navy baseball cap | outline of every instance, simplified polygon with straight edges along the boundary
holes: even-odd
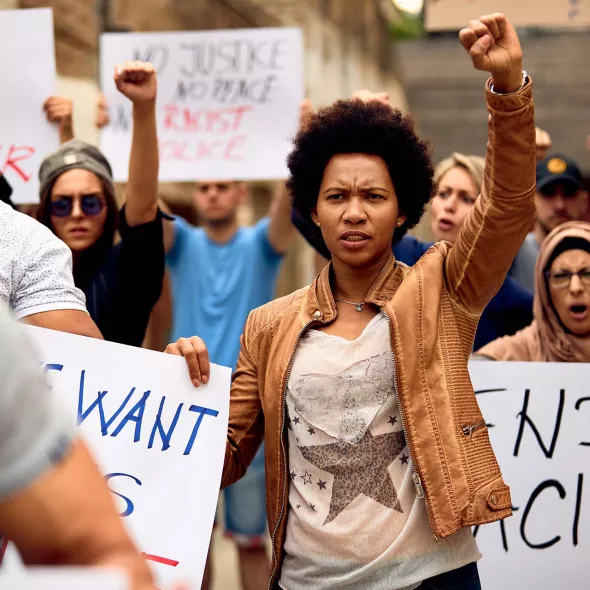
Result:
[[[537,190],[541,190],[554,182],[558,182],[581,188],[583,184],[582,175],[580,170],[576,163],[571,159],[561,155],[552,155],[537,163],[536,170],[536,178]]]

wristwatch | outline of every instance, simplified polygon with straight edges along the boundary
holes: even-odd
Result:
[[[526,84],[529,80],[529,76],[527,71],[523,70],[522,75],[522,83],[520,87],[516,90],[512,92],[508,93],[503,93],[495,91],[493,84],[490,87],[491,92],[496,93],[494,94],[506,95],[513,94],[521,90]]]

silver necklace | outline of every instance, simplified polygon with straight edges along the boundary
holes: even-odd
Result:
[[[365,306],[365,302],[360,302],[354,303],[356,302],[351,302],[335,298],[336,301],[350,305],[356,306],[355,307],[356,312],[361,312],[363,309],[364,304]]]

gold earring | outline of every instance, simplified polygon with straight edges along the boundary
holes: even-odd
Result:
[[[320,222],[318,222],[320,221],[316,222],[316,224],[319,228],[320,226]]]

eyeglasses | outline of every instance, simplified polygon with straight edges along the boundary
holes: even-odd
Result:
[[[586,287],[590,287],[590,268],[585,268],[578,271],[571,271],[561,270],[553,272],[549,270],[545,273],[550,285],[555,288],[559,289],[568,288],[574,275],[577,276]]]
[[[96,216],[102,211],[105,205],[100,196],[93,195],[82,196],[80,200],[80,207],[85,216]],[[67,217],[71,215],[73,208],[73,197],[61,197],[60,199],[51,202],[51,215],[58,217]]]

